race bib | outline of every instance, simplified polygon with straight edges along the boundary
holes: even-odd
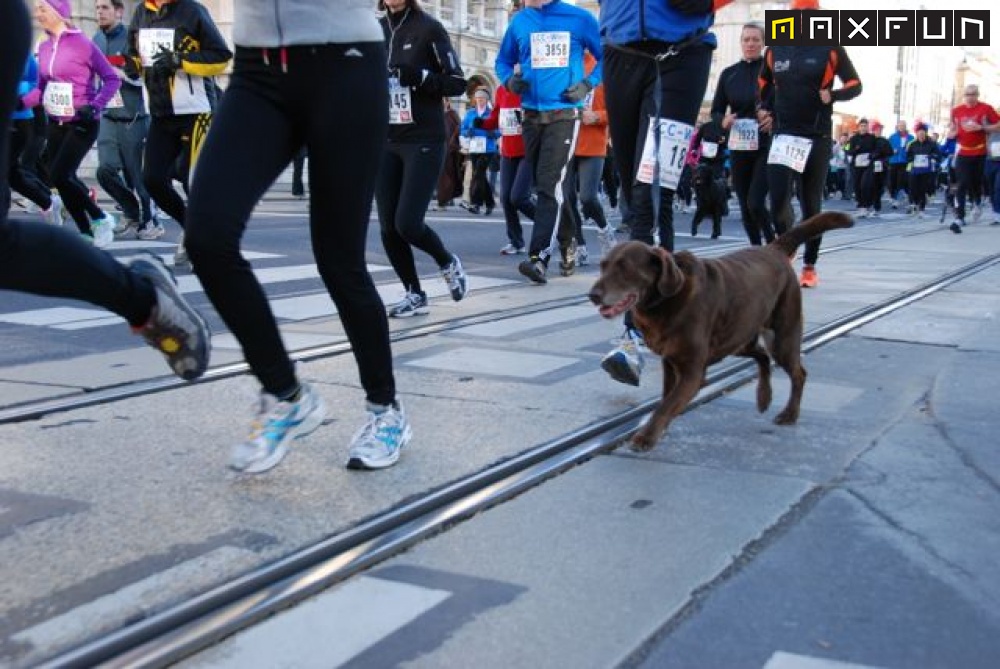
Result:
[[[989,147],[989,156],[994,159],[1000,159],[1000,140],[990,142]]]
[[[870,154],[866,153],[861,154],[857,154],[855,157],[854,165],[859,168],[863,168],[867,167],[870,163]]]
[[[72,84],[68,82],[55,82],[51,81],[46,84],[43,99],[43,106],[48,115],[56,117],[72,117],[75,113],[75,109],[73,103],[73,93]]]
[[[913,162],[913,167],[917,169],[924,169],[929,168],[930,164],[929,155],[915,155]]]
[[[470,138],[469,147],[469,152],[475,154],[486,153],[487,149],[487,138],[483,136],[474,136]]]
[[[660,138],[659,155],[659,181],[661,186],[673,190],[677,187],[684,165],[694,128],[690,125],[668,119],[661,119],[657,122],[650,117],[647,134],[644,141],[642,155],[636,177],[638,181],[649,184],[653,182],[654,170],[656,165],[655,152],[655,133],[658,125]]]
[[[119,90],[115,92],[114,96],[109,100],[104,109],[119,109],[124,107],[124,102],[121,93],[120,87]]]
[[[883,172],[884,167],[882,161],[876,161],[873,165],[873,170],[875,173],[879,173]]]
[[[701,141],[701,155],[706,158],[710,159],[715,158],[718,154],[719,146],[717,143],[713,142]]]
[[[570,32],[537,32],[531,34],[531,69],[562,68],[568,66],[570,50]]]
[[[411,124],[414,122],[410,89],[399,85],[398,78],[390,77],[388,81],[389,83],[389,120],[390,124]]]
[[[594,90],[591,89],[584,98],[584,102],[583,109],[587,111],[593,111],[594,94]]]
[[[519,116],[522,110],[519,108],[517,109],[501,109],[499,112],[499,126],[502,136],[522,135],[522,128]]]
[[[804,169],[813,144],[813,140],[791,135],[778,135],[773,139],[768,158],[768,164],[779,164],[790,168],[797,172],[802,173]]]
[[[174,50],[174,29],[156,29],[144,28],[139,31],[138,44],[140,58],[143,66],[148,67],[152,66],[156,55],[163,49],[170,51]]]
[[[728,143],[730,150],[735,151],[756,151],[759,147],[759,135],[758,124],[755,119],[737,119],[731,127]]]

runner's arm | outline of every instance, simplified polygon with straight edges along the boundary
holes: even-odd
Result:
[[[431,38],[431,49],[439,71],[429,71],[418,88],[423,92],[440,97],[450,97],[464,93],[467,85],[465,76],[447,33],[440,24],[436,24],[435,31]]]
[[[836,102],[850,100],[861,94],[862,90],[862,84],[855,67],[849,57],[845,49],[841,46],[836,46],[837,66],[836,74],[842,83],[842,86],[838,89],[831,91],[832,102]]]
[[[181,58],[181,67],[187,74],[204,77],[209,77],[222,74],[234,56],[208,12],[203,6],[198,5],[198,24],[196,31],[200,38],[197,46],[186,50],[184,44],[179,45],[178,51]]]

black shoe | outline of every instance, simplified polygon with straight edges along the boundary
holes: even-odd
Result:
[[[484,213],[485,216],[489,216],[493,213],[494,209],[493,207],[486,207]]]
[[[540,284],[547,284],[546,273],[546,266],[538,257],[533,257],[521,262],[518,267],[520,273],[535,283]]]
[[[949,227],[950,230],[954,233],[959,234],[963,232],[962,226],[957,223],[958,222],[953,222]]]

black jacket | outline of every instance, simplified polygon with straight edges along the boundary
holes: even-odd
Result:
[[[128,32],[128,54],[141,69],[149,100],[149,112],[154,117],[165,117],[177,115],[211,113],[217,102],[216,87],[212,77],[224,72],[233,55],[206,8],[193,0],[175,0],[158,7],[148,1],[136,7]],[[169,50],[181,55],[181,68],[173,73],[156,69],[142,62],[143,31],[165,31],[157,34],[170,34]]]
[[[774,113],[774,134],[783,133],[806,137],[830,137],[832,130],[832,104],[823,104],[819,95],[820,89],[831,89],[832,102],[851,100],[862,92],[862,86],[856,70],[843,47],[813,46],[772,46],[766,52],[758,84],[760,106]],[[842,81],[841,89],[832,89],[835,76]]]
[[[388,14],[380,19],[388,51],[388,70],[390,76],[398,76],[401,68],[414,68],[421,72],[422,82],[410,88],[413,117],[413,124],[390,124],[388,138],[390,142],[416,143],[446,140],[442,98],[459,95],[465,92],[467,83],[448,35],[441,23],[425,12],[409,8],[397,14]]]

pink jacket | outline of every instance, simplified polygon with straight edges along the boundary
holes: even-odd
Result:
[[[98,47],[78,29],[68,28],[57,36],[51,36],[40,44],[38,53],[39,71],[39,85],[22,98],[25,107],[32,108],[44,99],[44,92],[50,82],[63,82],[72,84],[72,102],[75,112],[71,115],[52,115],[55,121],[69,121],[77,118],[76,110],[85,105],[91,105],[96,111],[96,118],[100,118],[101,112],[122,85],[119,77]],[[95,83],[100,80],[100,87]]]

